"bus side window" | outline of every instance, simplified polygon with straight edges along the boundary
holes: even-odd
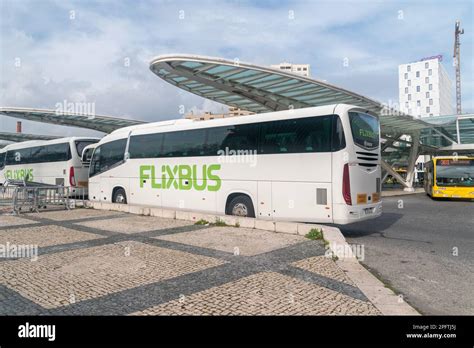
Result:
[[[219,150],[223,151],[240,150],[257,151],[258,124],[245,124],[243,125],[237,125],[221,127],[210,129],[208,140],[208,147],[210,151],[215,150],[214,156]]]
[[[0,153],[0,169],[3,169],[5,165],[6,153],[5,151],[4,153]]]
[[[344,149],[346,146],[344,129],[343,128],[342,123],[339,116],[337,115],[333,115],[333,122],[332,147],[332,151],[338,151]]]

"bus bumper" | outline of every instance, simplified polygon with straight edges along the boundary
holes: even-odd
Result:
[[[444,187],[440,188],[433,188],[432,195],[432,197],[437,198],[463,199],[474,199],[474,187]]]
[[[361,221],[372,219],[378,217],[382,214],[382,201],[377,203],[364,205],[354,205],[352,206],[344,204],[334,204],[334,224],[348,224]]]

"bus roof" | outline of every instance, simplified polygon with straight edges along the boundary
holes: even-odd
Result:
[[[81,140],[93,140],[98,142],[101,138],[93,137],[66,137],[50,140],[34,140],[21,142],[8,145],[3,148],[4,152],[5,151],[38,146],[44,146],[48,145],[59,144],[72,141]]]
[[[173,120],[168,120],[156,122],[152,122],[150,123],[132,126],[130,126],[118,129],[112,132],[111,134],[119,134],[124,133],[128,134],[128,132],[136,130],[153,128],[158,127],[175,125],[180,124],[186,124],[195,122],[194,120],[186,119],[171,119]]]
[[[231,117],[208,120],[177,119],[150,123],[142,125],[126,127],[119,129],[104,137],[99,143],[107,142],[127,137],[130,132],[134,134],[146,134],[163,131],[194,129],[223,126],[229,125],[253,123],[288,118],[288,112],[291,112],[291,118],[295,118],[309,116],[314,116],[326,114],[333,114],[336,106],[344,109],[361,108],[356,106],[343,104],[331,105],[291,110],[277,111],[237,117]]]

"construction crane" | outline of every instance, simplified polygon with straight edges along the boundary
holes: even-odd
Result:
[[[458,115],[462,113],[461,102],[461,85],[460,62],[460,35],[464,33],[464,29],[460,29],[460,22],[458,19],[455,24],[455,34],[454,49],[453,58],[454,58],[453,62],[455,66],[456,72],[456,109]]]

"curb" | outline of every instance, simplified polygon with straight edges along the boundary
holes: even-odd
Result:
[[[410,192],[401,190],[391,191],[390,190],[382,191],[382,197],[394,197],[412,195],[417,194],[424,193],[424,190],[422,189],[418,189],[418,188],[414,190],[416,191]]]
[[[340,267],[376,308],[384,315],[420,315],[416,310],[404,301],[402,297],[398,296],[364,267],[359,262],[345,238],[338,228],[323,225],[265,220],[260,220],[253,218],[244,218],[235,216],[206,214],[197,212],[167,209],[145,206],[87,201],[84,207],[102,210],[117,211],[140,215],[176,219],[196,222],[200,220],[205,220],[211,222],[221,221],[231,226],[238,226],[244,228],[252,228],[280,233],[295,234],[304,236],[312,229],[322,229],[324,240],[328,242],[328,247],[334,256],[337,256],[336,264]]]
[[[352,252],[352,249],[339,229],[334,227],[323,226],[323,237],[329,244],[329,248],[337,258],[336,263],[355,284],[376,308],[384,315],[421,315],[414,308],[404,301],[402,297],[397,295],[364,267],[360,263],[356,257]]]

